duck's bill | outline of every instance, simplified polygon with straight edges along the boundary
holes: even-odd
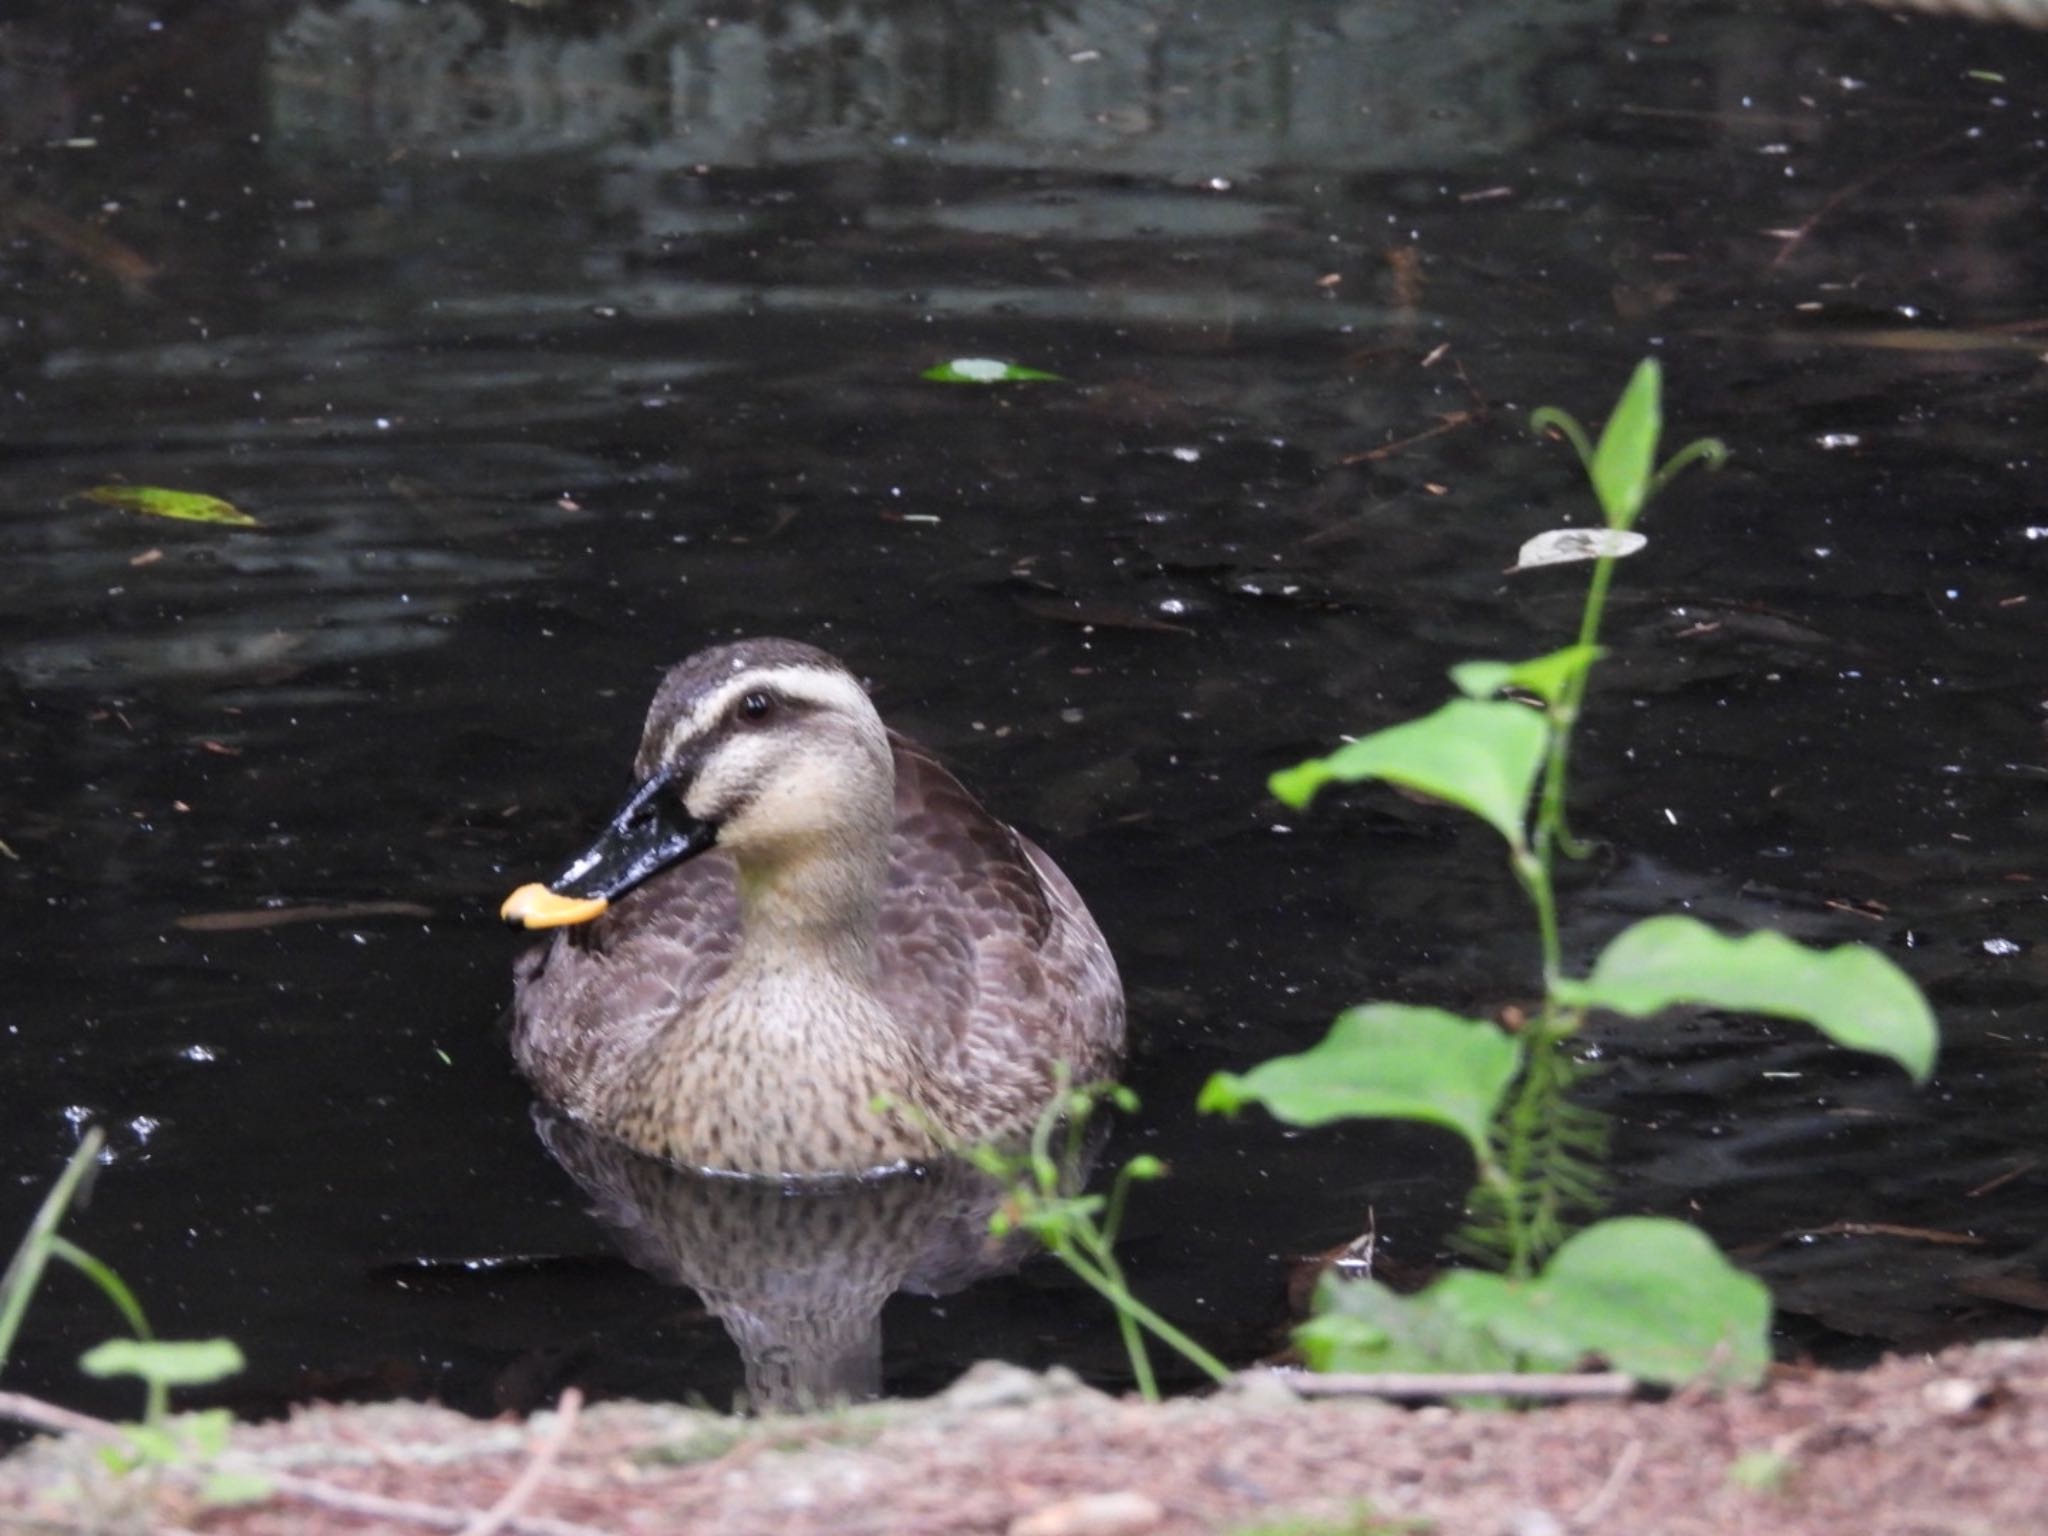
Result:
[[[531,882],[516,889],[501,906],[500,915],[504,922],[534,930],[576,925],[593,920],[608,910],[609,902],[604,898],[578,899],[557,894],[540,882]]]
[[[659,777],[639,786],[591,846],[575,857],[553,879],[520,887],[502,904],[501,917],[507,922],[533,929],[565,926],[591,921],[606,912],[610,901],[665,868],[703,852],[715,842],[716,825],[687,816],[668,789],[669,780]]]

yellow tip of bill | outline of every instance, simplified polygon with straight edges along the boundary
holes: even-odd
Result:
[[[536,881],[520,887],[507,898],[500,909],[501,919],[533,930],[573,925],[593,920],[607,911],[608,903],[604,898],[576,898],[559,895]]]

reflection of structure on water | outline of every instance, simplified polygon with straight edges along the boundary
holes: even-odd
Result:
[[[605,146],[616,163],[759,166],[837,158],[849,137],[899,150],[907,160],[953,165],[1086,162],[1106,172],[1231,174],[1275,163],[1338,162],[1351,169],[1473,162],[1519,136],[1520,93],[1495,89],[1475,100],[1468,83],[1479,70],[1498,81],[1513,59],[1531,57],[1525,35],[1543,13],[1583,22],[1584,4],[1534,0],[1512,7],[1389,6],[1382,0],[1344,0],[1316,6],[1191,7],[1154,0],[1097,0],[1088,6],[782,1],[717,11],[651,1],[523,15],[477,0],[422,7],[407,0],[349,0],[339,5],[304,5],[277,30],[267,86],[279,130],[339,140],[367,137],[458,146],[466,157]]]
[[[609,1228],[628,1260],[665,1282],[688,1286],[722,1322],[743,1356],[747,1397],[754,1408],[799,1409],[836,1400],[875,1398],[882,1389],[880,1311],[892,1293],[942,1295],[1016,1266],[1030,1251],[1029,1238],[991,1238],[988,1219],[1002,1195],[998,1186],[963,1163],[942,1164],[885,1176],[798,1182],[696,1173],[645,1157],[537,1106],[535,1123],[549,1151],[592,1200],[592,1213]]]

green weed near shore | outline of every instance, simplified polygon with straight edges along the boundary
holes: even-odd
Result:
[[[4,1372],[31,1300],[53,1259],[84,1274],[121,1314],[134,1337],[110,1339],[86,1353],[78,1362],[85,1373],[99,1377],[135,1377],[145,1389],[142,1420],[119,1427],[121,1438],[98,1447],[101,1465],[119,1475],[156,1468],[202,1466],[226,1450],[233,1419],[226,1408],[175,1416],[170,1412],[169,1393],[173,1388],[213,1384],[243,1369],[241,1350],[229,1340],[169,1341],[157,1339],[134,1293],[113,1269],[60,1234],[58,1229],[94,1167],[105,1141],[102,1131],[89,1128],[37,1212],[0,1281],[0,1372]],[[230,1503],[261,1496],[268,1490],[261,1480],[239,1473],[207,1477],[201,1496],[210,1503]]]
[[[1256,1102],[1287,1123],[1311,1127],[1344,1118],[1404,1118],[1437,1124],[1463,1137],[1478,1168],[1459,1245],[1491,1268],[1452,1270],[1419,1295],[1401,1296],[1372,1280],[1326,1281],[1296,1342],[1315,1368],[1354,1371],[1570,1369],[1591,1355],[1648,1381],[1755,1382],[1768,1362],[1769,1295],[1761,1283],[1737,1270],[1697,1228],[1671,1219],[1623,1218],[1582,1225],[1602,1204],[1606,1123],[1568,1096],[1585,1069],[1572,1046],[1595,1009],[1641,1018],[1683,1004],[1802,1020],[1843,1046],[1890,1057],[1921,1082],[1931,1073],[1937,1037],[1931,1011],[1912,981],[1880,952],[1859,945],[1813,950],[1771,931],[1731,939],[1686,916],[1654,916],[1617,934],[1583,977],[1565,973],[1555,883],[1559,857],[1585,855],[1565,822],[1569,748],[1592,668],[1615,556],[1641,545],[1633,526],[1650,499],[1691,462],[1724,460],[1722,445],[1702,439],[1655,467],[1661,426],[1660,371],[1653,359],[1640,364],[1596,445],[1572,417],[1546,408],[1531,419],[1571,441],[1583,461],[1606,525],[1574,644],[1527,662],[1468,661],[1450,672],[1460,696],[1429,716],[1374,733],[1272,777],[1271,791],[1291,807],[1306,808],[1325,784],[1380,780],[1452,804],[1488,823],[1505,842],[1510,870],[1531,908],[1542,952],[1542,1005],[1518,1032],[1436,1008],[1378,1002],[1347,1011],[1312,1050],[1210,1079],[1200,1108],[1227,1113]]]

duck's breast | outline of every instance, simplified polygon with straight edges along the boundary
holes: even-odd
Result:
[[[714,851],[660,873],[591,924],[565,929],[525,953],[516,972],[511,1031],[514,1060],[544,1096],[584,1118],[602,1119],[601,1107],[632,1095],[624,1080],[656,1034],[703,999],[726,973],[738,948],[739,918],[734,868],[727,855]]]

